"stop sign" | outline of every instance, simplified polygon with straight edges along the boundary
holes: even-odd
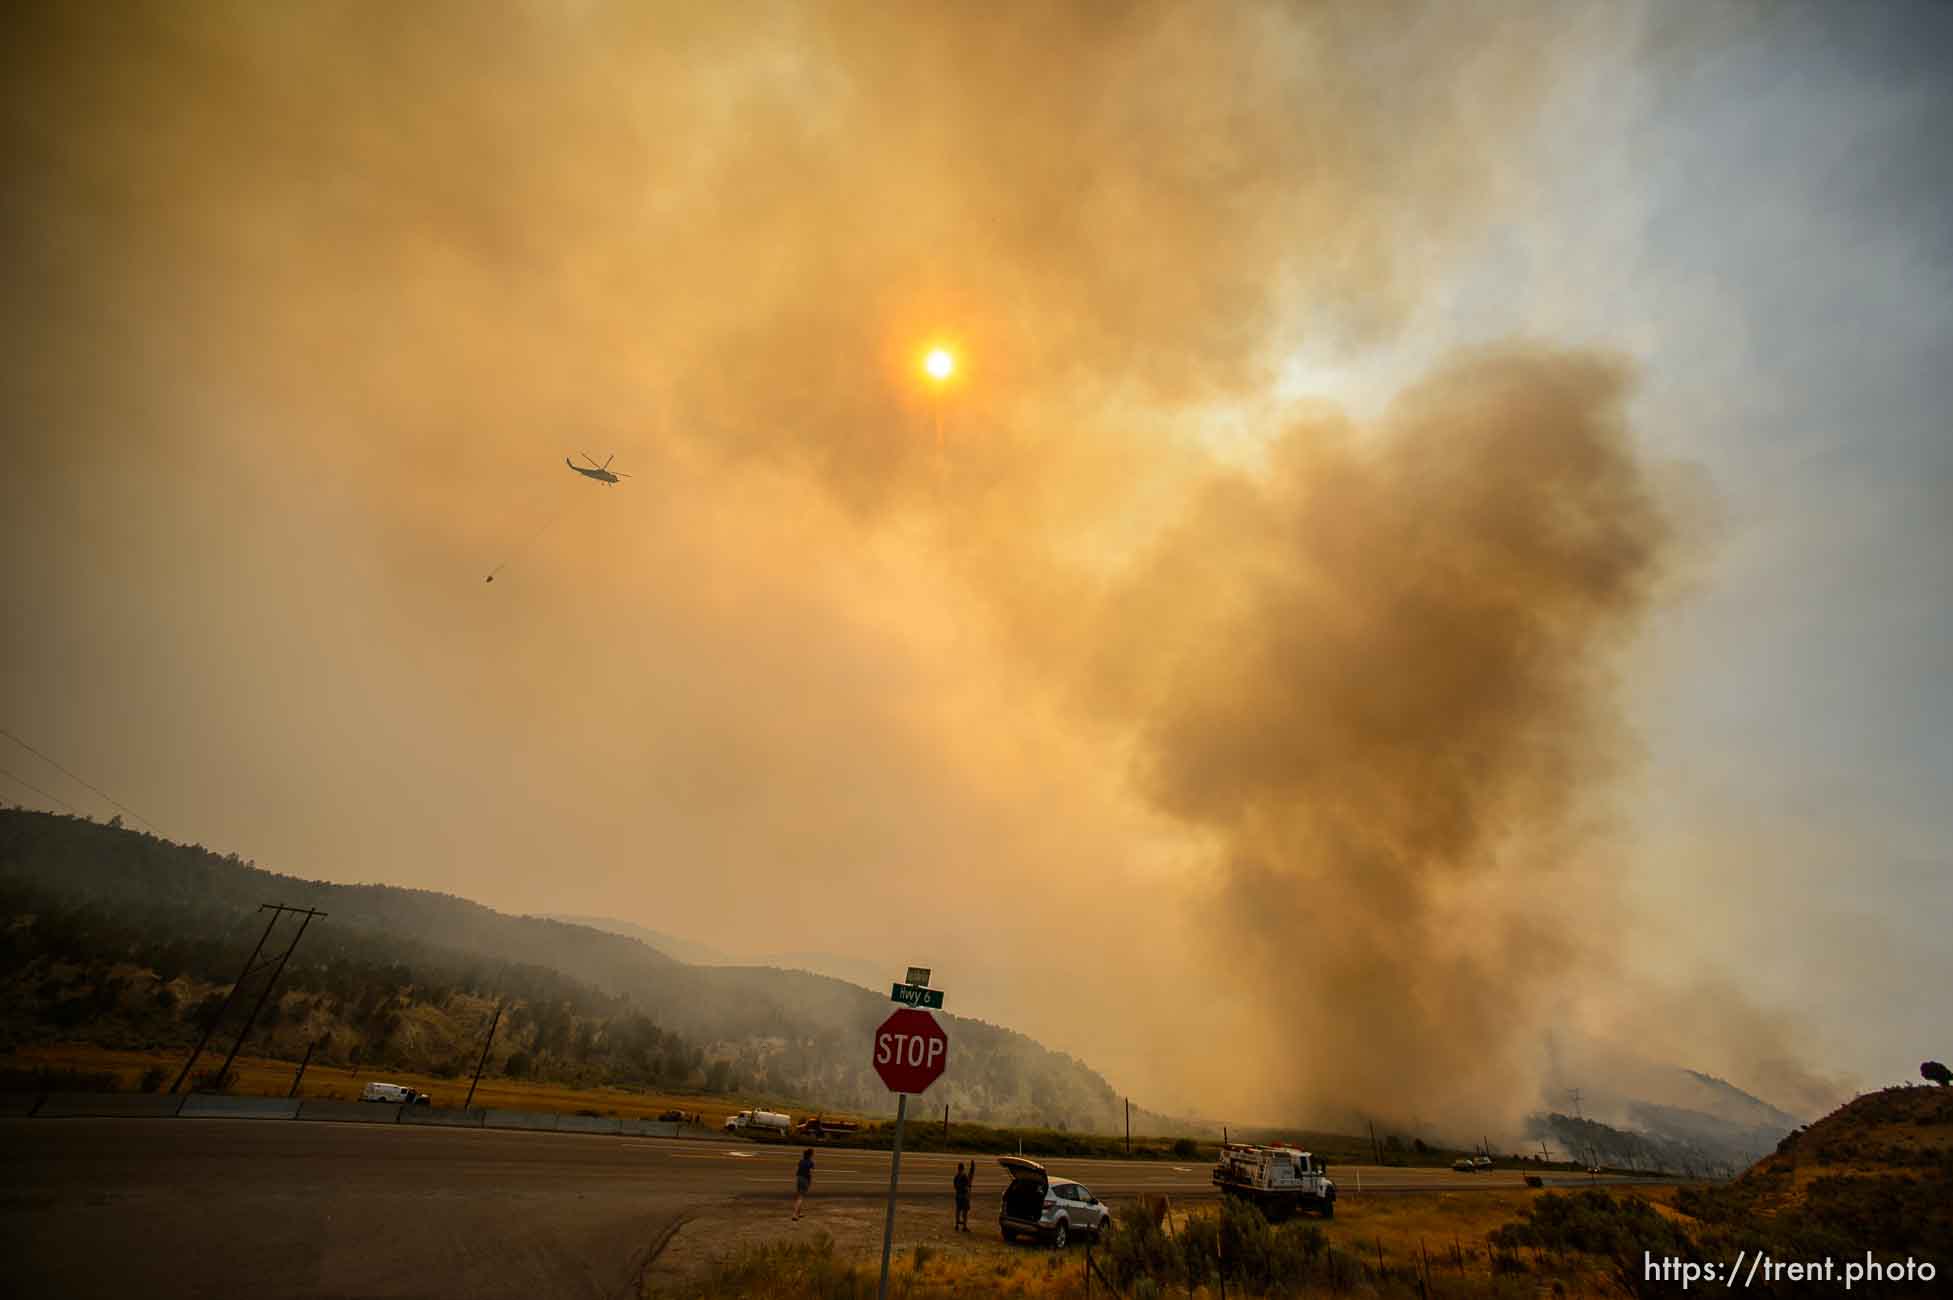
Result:
[[[918,1094],[927,1090],[942,1074],[947,1065],[947,1036],[929,1012],[912,1008],[895,1010],[878,1028],[874,1038],[873,1066],[890,1092]]]

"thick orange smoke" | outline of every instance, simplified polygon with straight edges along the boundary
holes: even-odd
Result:
[[[1201,433],[1214,411],[1268,408],[1271,376],[1300,339],[1342,356],[1387,338],[1442,271],[1524,196],[1527,131],[1554,77],[1594,34],[1550,4],[1482,13],[1400,1],[1293,5],[595,5],[53,6],[9,18],[7,420],[20,431],[9,528],[68,539],[21,576],[22,616],[62,635],[15,651],[22,680],[85,680],[63,712],[76,751],[127,754],[130,779],[201,838],[291,870],[446,887],[509,908],[624,916],[720,943],[932,960],[972,1009],[1081,1053],[1139,1096],[1212,1112],[1411,1111],[1532,1100],[1522,1058],[1547,991],[1587,966],[1612,900],[1600,817],[1624,752],[1608,671],[1661,573],[1665,526],[1622,421],[1623,368],[1584,353],[1520,347],[1450,361],[1367,430],[1330,416],[1277,417],[1252,441],[1264,468],[1228,468]],[[489,588],[479,578],[574,492],[593,493]],[[919,347],[954,341],[957,382],[934,399],[914,369]],[[571,478],[560,459],[586,450],[636,475],[613,493]],[[942,401],[945,456],[934,456],[929,402]]]

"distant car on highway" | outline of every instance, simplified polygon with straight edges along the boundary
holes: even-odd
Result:
[[[668,1109],[659,1115],[658,1122],[667,1122],[680,1123],[689,1121],[691,1117],[684,1112],[676,1109]]]
[[[361,1095],[361,1101],[421,1105],[430,1105],[430,1097],[409,1087],[377,1081],[366,1084]]]
[[[1492,1168],[1493,1162],[1489,1155],[1479,1155],[1473,1157],[1471,1162],[1475,1169],[1482,1170],[1486,1170]]]
[[[1055,1248],[1064,1249],[1073,1234],[1083,1232],[1097,1239],[1111,1223],[1111,1212],[1080,1183],[1053,1178],[1042,1165],[1020,1156],[1003,1156],[998,1161],[1012,1177],[1002,1194],[999,1221],[1003,1240],[1014,1241],[1021,1235],[1048,1242]]]
[[[1460,1172],[1477,1172],[1479,1167],[1473,1159],[1468,1157],[1461,1157],[1453,1161],[1452,1170]]]

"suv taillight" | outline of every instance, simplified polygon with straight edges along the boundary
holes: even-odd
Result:
[[[1055,1197],[1047,1196],[1043,1203],[1043,1208],[1048,1210],[1056,1207],[1057,1203]]]

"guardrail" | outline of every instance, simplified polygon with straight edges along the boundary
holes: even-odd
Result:
[[[443,1109],[399,1103],[275,1098],[198,1093],[184,1094],[52,1093],[0,1095],[0,1118],[162,1118],[288,1120],[579,1133],[639,1137],[727,1139],[709,1129],[685,1122],[483,1108]]]

